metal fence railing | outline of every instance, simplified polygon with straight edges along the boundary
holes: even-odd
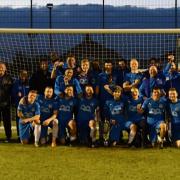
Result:
[[[144,0],[83,0],[85,1],[77,0],[22,0],[1,0],[0,5],[0,28],[92,28],[96,29],[101,28],[113,28],[117,29],[126,28],[176,28],[180,27],[180,0],[152,0],[150,1]],[[52,4],[53,6],[47,6],[47,4]]]

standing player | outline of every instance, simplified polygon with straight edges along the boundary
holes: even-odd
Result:
[[[65,73],[66,69],[72,69],[73,71],[73,77],[76,77],[80,70],[80,69],[76,64],[76,60],[75,56],[71,55],[69,55],[66,60],[66,62],[59,61],[58,63],[58,61],[54,64],[51,75],[51,78],[55,78],[59,75],[61,74],[63,75]]]
[[[76,77],[78,74],[80,70],[80,69],[77,65],[76,59],[74,55],[68,55],[66,59],[66,61],[63,66],[62,69],[63,67],[64,71],[67,69],[73,69],[73,77]]]
[[[91,66],[90,75],[90,83],[92,86],[94,90],[94,93],[97,85],[98,80],[98,76],[101,72],[100,65],[99,66],[99,61],[98,60],[95,60],[91,61],[91,63],[90,68]]]
[[[53,80],[51,78],[51,74],[48,70],[48,60],[46,59],[41,59],[40,62],[40,66],[38,70],[32,74],[32,75],[29,81],[30,90],[37,90],[38,94],[42,94],[43,96],[45,88],[45,87],[49,86],[53,86],[54,84]]]
[[[137,60],[135,59],[131,59],[130,64],[131,72],[127,73],[125,77],[124,84],[123,82],[123,87],[125,92],[130,92],[130,91],[132,87],[136,87],[138,88],[140,86],[142,79],[143,76],[142,75],[139,71],[138,68],[139,64]]]
[[[168,96],[169,89],[171,88],[175,88],[177,91],[179,97],[180,93],[180,73],[179,73],[176,65],[174,61],[175,57],[174,59],[174,55],[170,54],[169,56],[168,54],[168,62],[163,71],[166,78],[165,88],[164,86],[164,88]]]
[[[115,69],[118,79],[118,85],[121,85],[119,86],[123,87],[124,79],[125,81],[126,74],[130,72],[129,68],[127,67],[127,63],[125,59],[122,59],[118,60],[118,65],[116,69]]]
[[[60,59],[57,59],[53,61],[52,64],[51,63],[48,70],[51,74],[51,79],[54,79],[55,80],[57,76],[62,75],[63,75],[60,69],[60,67],[64,65],[64,61],[63,63]]]
[[[57,101],[58,115],[59,127],[59,131],[60,141],[63,145],[64,144],[67,142],[65,141],[67,136],[66,132],[66,128],[69,130],[70,134],[70,140],[71,142],[75,141],[77,136],[76,135],[77,130],[76,125],[76,123],[74,119],[73,120],[74,114],[74,109],[76,105],[76,102],[74,98],[73,87],[71,86],[67,86],[65,89],[65,97],[63,98],[58,98]]]
[[[19,141],[19,117],[17,115],[17,109],[19,102],[21,98],[28,95],[29,89],[29,81],[28,72],[25,70],[21,70],[19,74],[19,78],[15,80],[14,84],[13,82],[12,91],[12,101],[15,105],[16,109],[16,123],[18,139]]]
[[[93,92],[93,87],[89,85],[88,84],[85,88],[85,97],[80,99],[78,103],[78,107],[77,122],[78,127],[79,137],[80,142],[84,143],[88,143],[89,137],[91,138],[91,146],[94,147],[96,139],[96,123],[95,119],[98,119],[99,109],[97,100],[94,97],[93,99],[94,90]]]
[[[85,86],[90,83],[89,80],[90,82],[89,72],[90,64],[88,59],[83,59],[81,62],[81,71],[79,75],[77,77],[78,80],[80,85],[83,92],[84,94],[85,90]]]
[[[28,94],[28,96],[23,97],[20,101],[18,107],[18,109],[17,114],[20,119],[19,120],[19,131],[20,139],[22,144],[27,144],[29,140],[30,134],[30,129],[33,128],[33,125],[37,128],[35,129],[40,131],[40,107],[38,103],[36,102],[35,102],[37,95],[37,91],[33,90],[31,90]],[[38,143],[39,137],[35,136],[35,146],[38,146]]]
[[[56,119],[57,115],[57,113],[55,101],[53,97],[53,88],[51,87],[46,87],[45,89],[44,96],[40,95],[38,96],[38,100],[37,100],[40,105],[40,109],[41,115],[40,114],[41,128],[41,136],[39,136],[39,134],[36,135],[41,138],[41,144],[45,144],[46,142],[48,127],[51,127],[52,129],[52,142],[51,146],[54,147],[56,146],[56,140],[58,133],[58,120]],[[39,133],[39,131],[35,132],[37,133]]]
[[[170,101],[168,105],[168,111],[170,116],[171,128],[172,139],[174,143],[175,143],[178,148],[180,148],[180,100],[178,98],[178,94],[176,89],[175,88],[171,88],[169,91],[169,97]]]
[[[108,91],[106,87],[108,87],[108,89],[111,89],[110,86],[112,87],[116,85],[117,83],[117,77],[113,70],[113,66],[111,61],[109,60],[107,60],[104,64],[104,72],[100,73],[98,77],[98,80],[96,88],[96,95],[97,95],[99,99],[100,113],[101,120],[99,126],[100,134],[100,141],[103,141],[103,130],[105,118],[104,114],[105,114],[104,110],[104,106],[107,100],[109,100],[113,98],[112,94],[109,92]]]
[[[148,77],[144,78],[141,85],[139,89],[140,95],[144,97],[144,99],[152,97],[151,96],[151,95],[153,88],[157,87],[160,88],[161,92],[161,95],[164,95],[165,94],[163,89],[164,83],[165,82],[163,76],[163,75],[158,73],[158,70],[156,66],[152,65],[153,66],[149,67],[149,73]]]
[[[122,132],[124,130],[128,130],[130,131],[129,135],[128,146],[129,144],[130,146],[133,141],[136,134],[136,129],[137,129],[136,125],[129,121],[126,121],[125,118],[125,105],[126,107],[125,99],[123,99],[122,94],[122,90],[120,86],[116,86],[115,91],[114,89],[113,95],[114,99],[112,100],[107,101],[106,104],[105,108],[107,113],[106,112],[106,117],[110,122],[111,126],[110,135],[110,140],[114,146],[119,142],[120,136],[120,132]]]
[[[144,101],[143,106],[142,104],[142,109],[138,109],[141,110],[138,112],[145,112],[147,116],[147,121],[149,128],[150,132],[150,140],[152,144],[153,148],[154,147],[156,142],[157,142],[157,136],[159,133],[158,139],[158,143],[159,141],[160,148],[163,148],[163,143],[166,133],[166,126],[165,119],[166,103],[166,99],[163,97],[161,97],[161,92],[160,88],[154,88],[152,92],[152,96]]]
[[[6,141],[4,142],[9,142],[11,138],[12,134],[11,127],[11,119],[10,102],[10,98],[12,85],[13,81],[9,74],[7,74],[7,71],[5,63],[1,62],[0,63],[0,118],[2,114],[2,118],[5,131],[6,137]]]

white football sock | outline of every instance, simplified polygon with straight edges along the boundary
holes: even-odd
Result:
[[[56,118],[53,123],[53,125],[52,134],[53,138],[57,138],[58,134],[58,122]]]
[[[128,144],[131,144],[133,141],[135,137],[136,133],[132,131],[130,131],[129,137]]]
[[[95,128],[91,128],[90,131],[90,136],[92,140],[92,142],[95,142],[96,140],[95,131],[97,130]]]
[[[39,125],[35,124],[34,130],[35,142],[36,143],[38,143],[40,138],[41,130],[41,125]]]
[[[70,141],[72,141],[76,140],[76,136],[70,136]]]

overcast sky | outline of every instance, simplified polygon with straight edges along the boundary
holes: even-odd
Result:
[[[105,0],[105,4],[117,6],[129,5],[141,7],[154,8],[158,8],[160,7],[165,8],[174,7],[175,3],[175,0]],[[33,0],[33,4],[39,6],[44,6],[48,3],[53,3],[54,5],[65,4],[102,4],[103,0]],[[30,2],[30,0],[0,0],[0,7],[3,7],[10,6],[14,8],[26,7],[29,6]],[[178,2],[178,6],[180,6],[180,2]]]

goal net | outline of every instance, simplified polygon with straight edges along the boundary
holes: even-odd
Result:
[[[149,59],[154,58],[158,59],[164,65],[166,62],[166,53],[173,52],[176,56],[176,62],[179,67],[180,63],[180,29],[107,29],[109,30],[103,29],[89,29],[38,29],[0,29],[0,60],[6,63],[8,67],[8,72],[15,78],[18,74],[20,69],[27,69],[31,75],[38,67],[39,63],[38,63],[41,58],[46,58],[50,61],[50,56],[51,52],[55,52],[61,60],[65,61],[67,56],[71,54],[75,56],[78,62],[84,58],[87,58],[91,61],[95,59],[99,61],[101,65],[105,60],[110,59],[116,67],[117,60],[124,58],[128,61],[132,58],[137,58],[140,63],[140,68],[145,69],[147,68]]]

